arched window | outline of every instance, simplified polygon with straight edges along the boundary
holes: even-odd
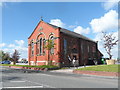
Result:
[[[37,55],[39,55],[39,40],[37,40],[37,45],[36,43],[37,49]]]
[[[52,43],[50,43],[54,46],[54,37],[52,36],[51,35],[50,40],[52,40]],[[54,48],[53,46],[50,51],[51,54],[54,54]]]
[[[31,55],[34,55],[34,42],[32,40],[31,45]]]
[[[39,42],[40,42],[39,46],[40,44],[39,48],[40,46],[40,55],[42,55],[42,39],[41,37]]]
[[[45,54],[45,49],[46,41],[47,40],[43,39],[43,54]]]
[[[66,56],[67,52],[67,41],[68,40],[64,39],[64,53]]]

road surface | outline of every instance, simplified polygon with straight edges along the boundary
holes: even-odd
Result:
[[[118,81],[117,79],[103,78],[93,77],[81,75],[75,74],[63,73],[47,72],[33,73],[35,72],[31,73],[25,73],[20,70],[16,70],[5,67],[0,66],[0,68],[3,68],[0,71],[1,72],[3,73],[1,74],[0,74],[2,78],[2,79],[0,83],[2,84],[2,88],[118,88]]]

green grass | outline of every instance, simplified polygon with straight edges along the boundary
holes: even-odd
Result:
[[[69,67],[61,67],[63,68],[59,68],[62,69],[69,69]]]
[[[26,67],[30,67],[43,68],[57,68],[57,66],[51,65],[43,65],[39,66],[27,65],[16,65],[4,64],[0,64],[2,66],[15,66]]]
[[[120,69],[117,68],[120,67],[120,65],[96,65],[98,66],[84,67],[86,68],[75,69],[78,70],[91,71],[98,71],[111,72],[120,72]]]

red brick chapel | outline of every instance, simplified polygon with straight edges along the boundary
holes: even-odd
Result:
[[[40,20],[40,21],[36,27],[35,28],[31,35],[29,36],[28,41],[28,61],[30,65],[47,65],[48,63],[48,56],[49,56],[50,60],[51,60],[53,65],[64,67],[65,66],[72,66],[72,64],[70,63],[73,59],[74,58],[79,61],[79,67],[80,65],[89,64],[94,64],[93,62],[94,60],[98,62],[98,64],[100,63],[100,59],[101,59],[103,55],[102,54],[98,49],[98,46],[96,41],[94,41],[91,39],[82,35],[68,30],[54,25],[48,23],[43,21],[44,20]],[[51,40],[55,43],[54,48],[53,47],[50,51],[50,55],[49,55],[48,54],[48,50],[45,47],[46,43],[47,44],[46,40]]]

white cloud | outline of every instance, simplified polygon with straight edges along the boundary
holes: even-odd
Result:
[[[77,26],[74,30],[74,32],[81,34],[89,34],[90,32],[90,28],[86,27],[88,28],[84,28],[80,26]]]
[[[72,25],[68,26],[68,28],[75,28],[77,26],[75,25]]]
[[[94,33],[96,33],[104,31],[108,31],[117,29],[118,25],[118,14],[115,10],[111,10],[103,16],[99,18],[91,20],[90,24],[92,28]]]
[[[59,19],[52,19],[51,21],[50,19],[50,24],[51,24],[61,27],[65,27],[65,24]]]
[[[15,40],[15,41],[18,45],[23,46],[24,45],[24,41],[22,40]]]
[[[10,53],[11,56],[14,51],[14,49],[10,48],[5,48],[1,50],[5,51],[3,52],[7,52]]]
[[[20,51],[27,51],[28,48],[26,47],[17,46],[14,48]]]
[[[118,40],[118,30],[117,32],[113,32],[113,37],[116,37],[116,40]]]
[[[119,0],[107,0],[107,1],[103,3],[103,6],[105,10],[108,10],[116,6],[117,6]]]
[[[102,33],[98,33],[98,35],[97,33],[94,39],[96,41],[100,41],[98,42],[102,41],[103,34]]]
[[[1,43],[0,46],[1,49],[3,47],[7,45],[5,43]]]
[[[11,48],[14,47],[16,46],[13,44],[10,44],[7,46]]]
[[[19,53],[20,53],[21,58],[27,58],[27,56],[28,54],[27,54],[28,53],[28,48],[24,45],[24,41],[23,40],[15,40],[15,42],[16,44],[9,44],[9,45],[6,45],[4,42],[3,44],[0,44],[1,46],[4,46],[4,48],[1,49],[5,52],[7,52],[10,53],[12,55],[15,49],[18,50]],[[5,47],[6,46],[6,47]]]
[[[28,48],[27,47],[17,46],[14,48],[19,51],[21,58],[27,58],[28,54]]]

